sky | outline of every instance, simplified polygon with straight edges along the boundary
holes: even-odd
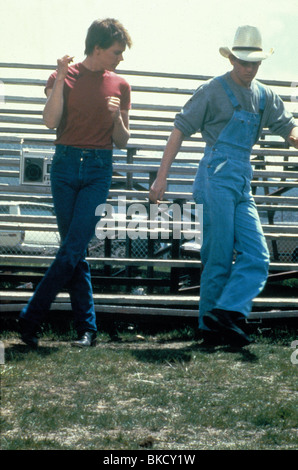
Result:
[[[272,79],[283,79],[298,82],[298,65],[297,54],[298,32],[298,0],[251,0],[245,3],[238,0],[70,0],[0,0],[0,10],[1,26],[0,30],[1,62],[56,64],[57,58],[67,54],[75,56],[75,63],[84,59],[84,44],[87,30],[94,19],[110,17],[116,18],[128,29],[133,41],[133,47],[125,52],[125,59],[119,68],[126,70],[136,70],[207,75],[223,74],[229,67],[229,62],[218,53],[219,46],[231,46],[238,26],[248,24],[258,26],[262,32],[264,49],[268,50],[272,47],[276,50],[271,58],[263,62],[259,72],[259,78]]]

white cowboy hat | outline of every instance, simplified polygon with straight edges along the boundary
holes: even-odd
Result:
[[[275,51],[272,49],[267,53],[264,52],[262,48],[262,39],[260,31],[256,27],[247,25],[238,27],[235,35],[234,42],[232,48],[226,47],[221,47],[219,50],[222,55],[227,58],[232,55],[241,60],[252,62],[256,62],[261,61],[269,57]]]

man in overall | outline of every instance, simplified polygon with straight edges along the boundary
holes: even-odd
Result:
[[[178,152],[185,136],[189,136],[200,131],[206,144],[204,155],[199,165],[193,188],[194,200],[199,204],[203,204],[203,245],[201,251],[201,258],[203,267],[200,288],[199,327],[207,340],[216,341],[220,338],[231,344],[241,346],[248,345],[252,341],[241,328],[240,320],[248,317],[251,310],[252,300],[262,291],[267,279],[269,263],[269,253],[255,204],[251,192],[252,169],[250,162],[251,151],[258,138],[263,127],[267,127],[275,134],[280,135],[298,149],[298,130],[293,117],[285,108],[279,96],[267,87],[254,80],[261,62],[272,54],[272,50],[267,53],[263,52],[261,35],[258,29],[252,26],[242,26],[237,29],[232,48],[224,47],[220,49],[220,53],[229,60],[233,67],[232,71],[208,81],[199,88],[176,117],[173,130],[168,141],[156,179],[150,189],[150,200],[154,203],[162,199],[167,185],[166,180],[170,167]]]

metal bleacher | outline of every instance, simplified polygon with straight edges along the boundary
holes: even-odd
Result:
[[[125,151],[115,150],[114,177],[108,200],[113,207],[124,203],[126,217],[121,226],[127,236],[92,240],[88,252],[88,260],[91,266],[96,310],[104,313],[161,315],[195,317],[198,312],[200,273],[201,267],[199,243],[195,243],[188,229],[183,230],[179,240],[174,235],[174,221],[169,217],[167,228],[150,220],[148,189],[156,174],[165,144],[173,126],[174,116],[199,85],[211,77],[196,75],[179,75],[149,72],[121,71],[132,85],[132,108],[130,114],[131,138]],[[0,246],[0,310],[2,314],[19,311],[32,294],[32,290],[55,256],[55,247],[47,248],[46,236],[57,234],[55,215],[31,212],[32,206],[51,207],[52,201],[49,185],[38,185],[20,182],[21,171],[20,164],[22,150],[25,148],[52,155],[54,146],[55,131],[45,128],[42,119],[42,110],[46,100],[43,90],[48,75],[54,70],[55,66],[28,64],[6,64],[0,63],[2,88],[6,91],[0,102],[0,233],[37,235],[42,248],[23,251],[22,247]],[[266,128],[252,153],[253,176],[252,188],[271,255],[270,272],[266,289],[253,303],[252,319],[265,318],[298,317],[298,305],[297,291],[298,279],[298,152],[277,136],[272,136]],[[193,216],[192,183],[205,146],[200,135],[185,140],[170,173],[164,202],[170,209],[174,204],[181,209],[185,207]],[[261,80],[279,93],[296,119],[298,114],[291,97],[291,82]],[[147,209],[148,217],[137,225],[129,214],[129,208],[139,204]],[[71,308],[67,292],[61,292],[53,305],[52,309],[67,310]],[[28,206],[26,214],[1,211],[5,203]],[[200,226],[192,221],[193,233],[200,233]],[[135,237],[129,236],[133,225]]]

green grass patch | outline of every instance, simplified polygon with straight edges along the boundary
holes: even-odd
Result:
[[[239,350],[226,347],[204,348],[195,337],[195,330],[189,326],[179,329],[160,331],[147,329],[141,330],[123,328],[120,332],[121,342],[111,342],[107,333],[99,333],[97,346],[84,350],[72,348],[68,340],[72,338],[72,332],[59,335],[51,329],[43,333],[38,351],[31,351],[21,343],[16,332],[7,332],[2,336],[5,346],[5,364],[1,366],[2,421],[1,446],[3,450],[102,450],[138,450],[147,447],[157,450],[208,450],[297,449],[297,366],[291,362],[291,343],[297,339],[295,330],[281,329],[255,330],[256,343]]]

